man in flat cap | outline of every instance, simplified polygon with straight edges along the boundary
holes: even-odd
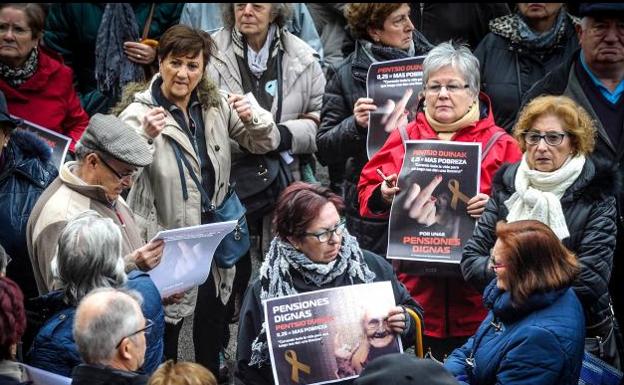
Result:
[[[576,27],[581,49],[566,62],[560,65],[528,91],[523,100],[525,104],[535,97],[544,94],[569,96],[590,113],[596,125],[598,133],[592,159],[599,168],[606,168],[615,175],[606,176],[605,180],[624,179],[624,3],[579,3],[578,14],[582,17],[581,24]],[[624,191],[618,191],[618,226],[616,250],[614,254],[609,292],[600,294],[608,297],[610,293],[614,301],[616,318],[620,323],[624,322],[624,292],[620,286],[624,275],[624,220]],[[605,307],[604,318],[597,320],[586,320],[588,338],[600,334],[603,340],[609,341],[613,333],[610,308]],[[612,360],[601,357],[617,367],[614,354]]]
[[[104,217],[110,218],[121,228],[123,237],[122,247],[127,273],[137,267],[145,272],[156,266],[162,256],[163,245],[162,241],[153,242],[143,245],[143,241],[130,209],[120,195],[126,189],[130,188],[138,168],[148,166],[152,161],[152,155],[145,141],[130,127],[113,115],[95,114],[91,119],[87,128],[75,149],[77,161],[64,164],[55,180],[42,194],[34,208],[28,222],[27,237],[28,251],[32,262],[39,293],[44,294],[56,288],[51,268],[51,262],[57,253],[59,237],[67,222],[76,215],[89,209],[94,210]]]

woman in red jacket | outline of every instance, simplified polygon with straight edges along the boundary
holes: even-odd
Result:
[[[69,150],[73,153],[75,143],[79,140],[87,125],[89,118],[81,106],[72,83],[73,76],[71,69],[41,49],[39,43],[43,33],[45,13],[37,3],[5,3],[0,5],[0,89],[6,96],[9,113],[72,138]]]
[[[419,112],[416,119],[405,128],[410,140],[447,140],[467,142],[480,142],[483,149],[496,133],[495,141],[482,162],[480,178],[480,192],[468,202],[468,214],[476,218],[480,216],[488,199],[493,175],[504,162],[517,162],[521,157],[521,152],[516,141],[494,123],[491,106],[487,96],[479,92],[479,63],[467,47],[455,46],[450,43],[442,43],[429,52],[425,60],[423,77],[424,91],[423,111]],[[447,278],[431,276],[417,276],[399,272],[399,279],[405,284],[415,300],[423,305],[425,312],[425,347],[431,348],[432,354],[442,356],[463,343],[474,333],[486,314],[479,293],[465,282],[459,273],[457,277]],[[358,190],[361,216],[387,219],[392,201],[399,189],[396,184],[404,156],[404,148],[399,130],[394,130],[380,151],[371,158],[362,171],[358,186]],[[387,175],[387,184],[377,172],[379,168]]]

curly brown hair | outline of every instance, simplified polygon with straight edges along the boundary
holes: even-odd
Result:
[[[160,365],[150,378],[148,385],[217,385],[217,381],[213,374],[206,368],[199,364],[190,362],[178,362],[176,363],[171,359]]]
[[[383,29],[385,21],[391,13],[395,11],[405,4],[409,5],[409,3],[348,3],[344,10],[344,14],[347,20],[351,32],[356,39],[364,39],[371,40],[368,30],[370,28]]]
[[[9,360],[13,359],[11,352],[11,346],[18,343],[26,328],[26,317],[24,307],[24,303],[22,291],[16,283],[7,277],[0,277],[0,360]]]
[[[513,135],[518,142],[522,151],[525,152],[527,147],[524,137],[524,133],[532,128],[534,123],[537,118],[545,115],[553,115],[560,119],[565,131],[569,134],[573,155],[581,154],[586,155],[594,151],[596,131],[595,125],[589,114],[579,105],[570,98],[566,96],[559,96],[545,95],[534,98],[523,108],[513,129]]]

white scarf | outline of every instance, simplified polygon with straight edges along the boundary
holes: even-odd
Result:
[[[267,68],[267,63],[269,56],[269,49],[271,45],[276,29],[275,24],[271,24],[268,33],[267,38],[263,46],[260,51],[256,52],[248,45],[247,50],[248,65],[252,73],[258,78],[260,78]]]
[[[530,170],[526,160],[527,154],[525,153],[518,168],[515,180],[515,186],[516,192],[504,202],[509,211],[506,220],[510,222],[527,219],[537,220],[549,226],[561,240],[566,238],[570,235],[562,209],[560,200],[564,193],[578,178],[585,164],[585,155],[570,156],[559,169],[551,172],[542,172],[535,170]]]

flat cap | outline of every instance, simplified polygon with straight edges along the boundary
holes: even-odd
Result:
[[[96,150],[113,157],[122,162],[139,167],[143,167],[151,164],[153,158],[145,139],[135,132],[134,129],[113,115],[98,114],[92,116],[86,129],[76,146],[78,150],[82,146]]]
[[[353,385],[385,385],[389,384],[396,385],[459,385],[458,381],[441,365],[429,359],[419,359],[411,355],[398,353],[394,353],[381,356],[371,361],[362,372],[359,378],[354,381]]]
[[[602,15],[612,16],[617,18],[624,17],[624,3],[579,3],[578,14],[581,17],[585,16]]]

